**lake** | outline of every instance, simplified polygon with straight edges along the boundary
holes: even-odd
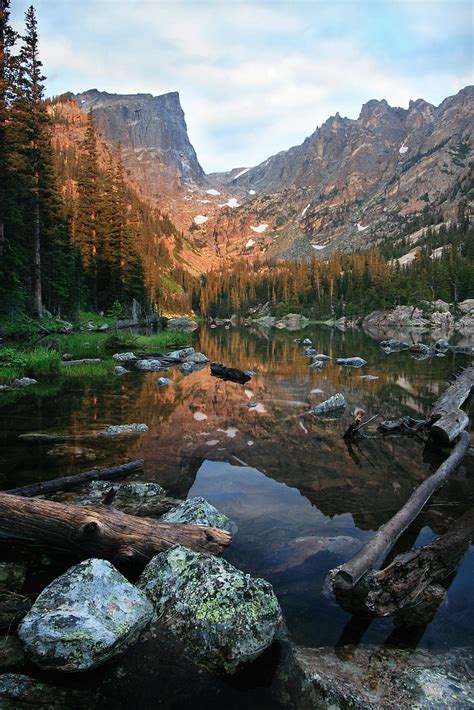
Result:
[[[193,337],[193,346],[214,361],[257,373],[245,386],[211,377],[208,367],[184,377],[177,367],[168,371],[173,383],[163,388],[155,384],[161,373],[133,372],[120,378],[62,383],[58,377],[21,393],[5,393],[0,400],[0,484],[2,489],[143,457],[145,471],[131,479],[156,481],[175,497],[203,496],[238,524],[238,534],[224,555],[233,565],[270,581],[283,609],[289,633],[296,644],[311,647],[338,647],[360,643],[411,648],[452,649],[474,639],[473,555],[472,546],[454,575],[443,582],[446,592],[430,622],[415,626],[395,623],[389,618],[360,623],[338,605],[323,585],[327,571],[351,557],[403,504],[415,488],[444,460],[440,452],[427,449],[422,438],[372,438],[348,447],[342,437],[356,407],[364,408],[367,417],[395,418],[403,414],[424,418],[452,375],[470,361],[467,355],[450,353],[446,356],[417,361],[408,351],[386,355],[374,340],[359,330],[343,332],[321,326],[294,333],[284,331],[260,332],[248,328],[212,329],[204,325]],[[409,544],[424,545],[442,533],[474,504],[474,467],[472,454],[447,484],[432,499],[408,531]],[[27,445],[17,438],[29,430],[84,434],[115,424],[146,422],[150,431],[142,437],[112,442],[90,441],[67,447]],[[221,681],[217,700],[209,698],[208,707],[238,707],[241,701],[251,708],[280,707],[272,694],[272,665],[276,661],[270,655],[267,672],[260,671],[261,683],[253,673],[237,682]],[[369,364],[360,369],[337,366],[332,360],[320,371],[311,369],[302,345],[293,342],[294,337],[310,338],[319,352],[335,357],[363,356]],[[305,414],[311,406],[341,391],[349,404],[344,415],[335,419],[321,419]],[[181,675],[173,688],[173,668],[167,682],[178,699],[167,707],[196,707],[179,702]]]

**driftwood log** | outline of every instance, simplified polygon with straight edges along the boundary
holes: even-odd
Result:
[[[431,436],[444,445],[451,444],[463,430],[467,427],[469,420],[467,415],[461,408],[469,398],[474,385],[474,365],[472,364],[457,375],[454,381],[444,393],[438,398],[433,407],[431,414]]]
[[[83,364],[97,364],[102,362],[102,358],[83,358],[85,359],[67,360],[61,362],[61,366],[65,367],[67,366],[71,366]]]
[[[387,616],[422,600],[431,586],[439,583],[454,571],[467,550],[474,531],[474,509],[471,509],[446,533],[429,544],[397,556],[387,567],[374,573],[366,582],[367,593],[366,602],[367,609],[377,616]]]
[[[156,554],[176,544],[181,544],[193,550],[220,554],[231,541],[231,535],[226,531],[210,527],[155,522],[148,518],[140,518],[122,513],[106,506],[97,507],[69,505],[0,493],[0,540],[22,543],[27,545],[40,547],[48,551],[67,554],[81,559],[96,557],[107,559],[119,566],[143,567]]]
[[[114,478],[143,468],[144,460],[136,460],[127,463],[112,467],[101,469],[94,469],[86,471],[73,475],[40,482],[4,491],[4,493],[18,496],[29,497],[61,491],[95,480],[102,480]]]
[[[373,568],[376,564],[390,549],[402,533],[416,517],[425,504],[433,494],[446,480],[462,461],[469,445],[469,435],[464,430],[460,435],[459,440],[450,455],[432,476],[425,480],[414,492],[402,508],[386,523],[379,529],[371,540],[348,562],[329,572],[329,579],[333,588],[350,589],[359,581],[364,574]]]

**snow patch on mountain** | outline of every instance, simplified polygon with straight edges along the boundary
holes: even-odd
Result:
[[[206,191],[207,194],[215,196],[219,196],[221,194],[218,190],[214,189],[210,189]]]
[[[234,181],[238,178],[246,173],[250,170],[250,168],[246,168],[244,169],[232,178],[232,181]]]
[[[399,153],[401,154],[405,154],[408,150],[408,147],[403,144],[402,145],[399,149]]]
[[[325,248],[325,245],[321,245],[311,244],[312,248],[316,250],[321,250]]]
[[[220,204],[219,203],[219,207],[226,207],[235,208],[240,206],[236,198],[230,198],[226,203]]]
[[[265,223],[263,223],[257,226],[250,226],[250,229],[257,233],[262,233],[267,229],[269,225]]]
[[[311,204],[310,202],[303,210],[301,214],[302,219],[305,215]]]
[[[256,193],[256,191],[252,189],[251,188],[248,192],[249,195],[255,195]]]
[[[369,229],[370,225],[364,226],[363,226],[359,223],[356,224],[357,230],[359,232],[363,232]]]

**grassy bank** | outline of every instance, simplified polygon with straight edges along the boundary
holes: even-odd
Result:
[[[87,333],[67,335],[51,335],[44,338],[44,345],[37,347],[23,348],[11,346],[0,348],[0,383],[10,383],[21,377],[35,377],[55,375],[70,379],[102,377],[111,373],[116,363],[112,359],[113,353],[126,351],[143,352],[165,352],[175,347],[181,347],[191,344],[191,335],[187,333],[168,331],[163,331],[150,335],[142,335],[131,333]],[[62,365],[62,357],[63,353],[69,353],[74,359],[101,358],[102,363],[67,366]]]

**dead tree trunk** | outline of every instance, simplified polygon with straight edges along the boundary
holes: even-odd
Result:
[[[396,557],[387,567],[373,574],[368,582],[368,592],[366,600],[367,608],[378,616],[387,616],[419,601],[430,586],[442,581],[454,571],[467,550],[474,530],[474,509],[472,509],[445,534],[429,544]]]
[[[48,551],[67,554],[82,559],[93,557],[108,559],[118,566],[144,567],[154,555],[177,544],[181,544],[193,550],[220,554],[231,541],[230,533],[215,528],[157,522],[147,518],[139,518],[119,512],[106,506],[97,507],[65,505],[59,503],[4,494],[0,494],[0,540],[16,542],[40,547]]]
[[[471,364],[459,374],[447,390],[438,398],[433,407],[431,414],[431,436],[446,445],[452,443],[457,437],[466,427],[469,421],[467,414],[460,409],[469,397],[474,386],[474,365]]]
[[[469,435],[464,430],[460,435],[459,440],[451,454],[435,473],[427,479],[418,487],[405,504],[390,520],[379,529],[371,540],[348,562],[329,572],[329,578],[333,588],[349,589],[354,586],[367,571],[371,570],[380,558],[387,553],[401,534],[412,522],[435,491],[439,488],[462,461],[469,444]]]
[[[3,492],[8,494],[26,497],[31,497],[60,491],[95,480],[101,480],[108,479],[127,474],[142,468],[144,463],[144,460],[136,460],[124,464],[108,468],[100,469],[94,469],[86,471],[73,475],[40,482],[5,491]]]

